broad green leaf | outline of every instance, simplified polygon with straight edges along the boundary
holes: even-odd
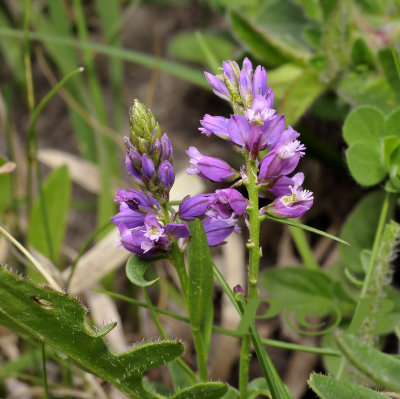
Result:
[[[381,182],[384,178],[387,172],[381,160],[379,152],[379,146],[377,147],[373,146],[373,144],[366,142],[357,142],[349,147],[346,152],[346,160],[352,176],[361,186],[372,186]]]
[[[378,58],[384,73],[384,75],[388,83],[396,93],[400,93],[400,82],[395,63],[393,59],[392,53],[390,48],[387,48],[380,50],[378,54]]]
[[[274,94],[276,99],[280,100],[284,95],[288,88],[302,75],[303,69],[295,64],[287,63],[279,67],[268,71],[268,84],[274,88]]]
[[[309,25],[304,28],[302,32],[302,36],[307,43],[313,50],[317,50],[318,52],[321,50],[322,42],[322,30],[320,25]]]
[[[322,40],[322,45],[327,61],[327,68],[325,72],[326,76],[329,81],[335,78],[341,70],[345,68],[349,61],[349,56],[347,47],[348,37],[348,23],[349,25],[348,17],[349,11],[348,0],[338,0],[335,6],[332,10],[327,20]]]
[[[226,384],[218,382],[202,382],[187,388],[185,388],[178,392],[173,395],[170,399],[217,399],[221,398],[227,393],[228,387]]]
[[[371,249],[372,247],[378,223],[380,213],[384,198],[384,192],[375,191],[364,198],[360,201],[347,219],[343,227],[341,234],[342,238],[350,241],[351,246],[340,246],[339,249],[344,262],[347,268],[354,271],[362,273],[364,271],[361,263],[360,254],[363,249]]]
[[[227,393],[221,398],[223,399],[240,399],[238,390],[230,386],[229,385]]]
[[[340,349],[352,364],[369,378],[378,384],[385,387],[396,391],[400,391],[400,359],[395,358],[391,355],[383,353],[377,349],[373,348],[362,342],[355,336],[338,333],[335,337]]]
[[[327,21],[338,2],[340,0],[319,0],[320,6],[322,10],[323,16],[325,21]]]
[[[400,138],[396,136],[386,136],[381,139],[381,154],[384,167],[388,172],[392,165],[392,160],[394,160],[398,157],[396,157],[398,151],[400,147]]]
[[[28,242],[40,252],[47,257],[51,259],[57,259],[64,240],[68,210],[69,210],[71,190],[71,182],[67,166],[63,166],[52,171],[43,184],[43,192],[44,204],[42,204],[39,197],[35,200],[29,220],[28,233]],[[46,218],[49,231],[50,245],[48,242],[48,238],[45,230],[43,208],[45,209]]]
[[[145,390],[142,385],[142,375],[145,371],[159,366],[175,359],[183,353],[183,344],[177,341],[162,341],[141,345],[125,353],[116,355],[111,352],[99,335],[86,329],[86,322],[87,310],[74,298],[62,292],[57,292],[47,288],[40,287],[26,279],[21,279],[0,267],[0,324],[23,336],[37,339],[53,347],[68,356],[82,368],[100,377],[114,385],[123,392],[135,399],[153,399],[154,395]]]
[[[201,46],[200,45],[195,33],[191,32],[186,32],[175,36],[169,45],[169,51],[171,54],[184,60],[204,64],[205,56]],[[236,46],[233,42],[224,36],[213,33],[202,33],[202,37],[205,43],[215,57],[217,57],[217,61],[222,64],[222,60],[233,59],[234,57],[234,53]]]
[[[327,88],[327,83],[320,81],[316,72],[312,71],[304,71],[304,73],[297,79],[294,82],[285,93],[279,107],[279,112],[285,114],[288,125],[294,125],[314,102]]]
[[[362,142],[372,146],[377,146],[381,137],[385,135],[385,121],[383,113],[375,107],[369,106],[360,106],[351,112],[346,119],[343,126],[343,137],[347,144],[350,146],[355,143]]]
[[[374,56],[371,50],[363,38],[358,38],[354,43],[352,48],[351,55],[352,62],[356,65],[367,65],[370,69],[375,69],[375,61]]]
[[[210,324],[210,313],[213,314],[213,283],[214,279],[213,274],[213,265],[207,240],[201,221],[196,218],[190,225],[190,232],[192,236],[190,241],[188,254],[189,258],[188,277],[188,293],[187,297],[189,317],[193,329],[201,329],[205,347],[209,348],[209,342],[212,326],[212,321]]]
[[[385,113],[393,111],[398,105],[395,93],[383,76],[377,76],[375,72],[369,71],[360,72],[351,70],[345,73],[344,73],[338,84],[336,91],[344,100],[354,107],[361,105],[371,105],[378,108]]]
[[[391,136],[396,136],[400,139],[400,109],[398,108],[390,114],[385,124],[385,131],[386,135]]]
[[[390,399],[389,397],[373,390],[352,384],[343,380],[339,380],[320,374],[312,373],[310,380],[308,382],[313,391],[318,394],[321,399],[348,399],[352,398],[357,399]]]
[[[230,18],[233,30],[240,41],[257,57],[274,66],[278,66],[286,62],[290,62],[302,65],[306,63],[309,56],[308,52],[300,51],[290,44],[279,38],[267,32],[255,24],[236,10],[232,10],[230,13]]]
[[[365,13],[374,14],[372,15],[381,14],[387,12],[386,7],[387,7],[387,3],[383,1],[379,0],[355,0],[355,4]]]
[[[132,255],[128,260],[126,264],[126,274],[129,280],[134,284],[141,287],[145,287],[153,284],[160,279],[159,278],[149,281],[144,278],[144,275],[148,267],[153,263],[154,263],[154,259],[150,260],[142,259],[135,255]]]

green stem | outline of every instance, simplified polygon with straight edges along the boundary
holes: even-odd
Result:
[[[260,230],[260,226],[258,188],[256,183],[257,169],[256,162],[249,156],[246,163],[248,179],[246,183],[250,204],[250,205],[247,209],[249,216],[249,234],[250,232],[249,240],[247,247],[249,251],[249,287],[248,294],[249,298],[256,298],[258,295],[258,281],[259,263],[261,255],[259,240]],[[239,390],[241,398],[247,398],[249,364],[251,359],[250,350],[250,345],[251,341],[249,336],[243,336],[240,355],[239,378]]]
[[[296,247],[306,268],[312,270],[319,270],[319,266],[314,257],[313,253],[307,240],[304,231],[301,229],[296,228],[292,226],[289,226],[289,229]]]
[[[46,366],[46,361],[45,344],[46,343],[42,342],[42,359],[43,377],[43,383],[44,389],[45,399],[50,399],[49,393],[48,390],[47,373]]]
[[[177,243],[175,239],[171,245],[171,251],[173,259],[173,263],[177,272],[185,299],[186,299],[188,286],[188,278],[185,265],[184,256],[183,252],[179,248]]]
[[[327,349],[307,346],[290,343],[282,341],[264,338],[261,338],[261,342],[265,345],[280,348],[299,351],[307,353],[339,357],[340,356],[340,352],[331,349]],[[94,291],[99,292],[135,305],[141,307],[148,308],[147,304],[138,300],[119,294],[110,291],[98,289],[94,289]],[[175,319],[186,323],[190,323],[189,317],[180,315],[176,313],[157,307],[153,305],[153,308],[155,312],[169,316]],[[227,329],[213,325],[213,331],[225,335],[240,338],[242,335],[237,334],[236,331]],[[232,294],[232,298],[234,298],[233,293]]]
[[[390,202],[390,193],[386,193],[382,207],[374,240],[371,256],[366,276],[365,276],[361,293],[359,299],[357,309],[360,304],[361,300],[365,298],[370,284],[374,269],[374,267],[380,244],[384,227],[388,214]],[[343,356],[339,365],[338,371],[335,379],[341,379],[347,362],[345,357]],[[353,318],[354,316],[357,312],[354,312]]]

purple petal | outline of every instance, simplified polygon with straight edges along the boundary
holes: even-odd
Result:
[[[179,209],[179,217],[184,220],[192,220],[205,214],[209,207],[209,201],[211,194],[201,194],[199,195],[185,198],[180,204]]]
[[[244,105],[247,107],[251,105],[250,103],[252,99],[252,83],[251,76],[244,70],[243,69],[240,73],[239,86],[240,94],[242,98]]]
[[[264,97],[267,92],[267,76],[265,68],[260,65],[256,67],[253,77],[253,84],[252,88],[253,94],[254,97],[259,95]]]
[[[165,226],[165,230],[170,234],[176,237],[181,238],[187,238],[189,235],[189,230],[186,224],[184,223],[170,223]]]
[[[237,174],[231,167],[229,164],[224,161],[217,158],[210,157],[204,156],[197,162],[197,166],[201,173],[207,178],[212,181],[217,182],[225,182],[233,179]]]
[[[253,67],[251,62],[248,57],[245,57],[242,64],[242,70],[244,70],[250,77],[253,71]]]
[[[226,82],[223,82],[215,76],[207,72],[205,72],[205,76],[207,81],[211,87],[214,93],[222,99],[230,101],[231,99],[231,94],[228,89],[225,83]]]
[[[272,187],[267,190],[267,191],[275,197],[285,196],[286,195],[290,195],[291,191],[289,186],[293,186],[295,184],[293,179],[286,176],[283,176],[277,180]]]
[[[172,161],[173,149],[171,142],[169,138],[165,132],[161,138],[161,154],[160,159],[163,160],[167,160],[171,162]]]
[[[139,210],[143,209],[147,210],[151,210],[155,207],[159,210],[159,205],[156,199],[137,190],[121,189],[117,191],[115,198],[115,202],[124,202],[128,205],[130,209],[135,210]]]
[[[153,161],[147,154],[143,154],[142,159],[142,171],[145,176],[151,179],[155,174],[155,166]]]
[[[223,139],[229,139],[228,123],[228,119],[223,117],[219,116],[214,117],[208,114],[207,113],[199,123],[203,126],[199,130],[204,134],[208,135],[209,137],[212,133]]]
[[[228,125],[228,129],[230,138],[234,143],[242,146],[246,146],[249,142],[251,133],[251,127],[248,121],[244,116],[238,115],[233,115],[229,121]]]
[[[286,123],[284,115],[275,115],[267,120],[261,128],[262,130],[262,137],[260,143],[259,150],[264,150],[269,144],[273,148],[279,141],[282,134],[285,130]]]
[[[266,95],[267,104],[267,108],[273,108],[274,104],[274,93],[272,89],[270,88],[268,88]]]
[[[158,169],[158,179],[161,185],[168,190],[171,188],[174,183],[175,177],[172,164],[168,161],[166,160],[161,162]]]
[[[159,248],[155,247],[154,243],[148,239],[144,235],[144,231],[140,230],[130,230],[124,225],[120,225],[119,228],[121,238],[120,240],[123,247],[129,251],[136,254],[140,257],[145,258],[149,258],[153,257],[159,253]],[[146,248],[145,250],[142,248]]]
[[[128,171],[128,172],[135,181],[136,182],[139,184],[143,183],[142,174],[136,169],[128,152],[126,153],[125,164]]]
[[[120,210],[117,214],[110,218],[114,225],[119,226],[123,224],[129,229],[138,227],[144,225],[144,220],[145,214],[140,212],[136,212],[132,210],[123,202],[120,206]]]
[[[209,247],[210,246],[215,246],[223,243],[226,238],[234,231],[234,225],[229,224],[220,219],[212,218],[207,218],[202,221],[203,226],[205,231]]]

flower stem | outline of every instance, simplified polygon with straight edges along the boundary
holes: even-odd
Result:
[[[261,255],[259,242],[260,226],[258,188],[256,180],[257,170],[256,161],[249,156],[246,162],[248,179],[245,184],[247,188],[250,204],[250,205],[247,209],[249,216],[249,229],[250,235],[247,247],[249,251],[249,287],[248,294],[249,298],[256,298],[258,295],[258,282],[259,262]],[[249,365],[251,359],[250,350],[251,339],[249,335],[243,337],[240,355],[239,380],[239,389],[241,398],[246,398],[247,396]]]

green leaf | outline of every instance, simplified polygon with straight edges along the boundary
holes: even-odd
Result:
[[[382,159],[384,167],[388,172],[390,168],[391,168],[393,159],[395,162],[396,160],[396,156],[400,146],[400,138],[396,136],[386,136],[381,139],[381,151]]]
[[[132,255],[128,260],[126,264],[126,274],[129,280],[134,284],[141,287],[146,287],[155,283],[159,278],[149,281],[144,278],[144,274],[149,266],[154,263],[154,259],[149,260],[140,258],[136,255]]]
[[[395,92],[389,85],[383,76],[377,76],[375,72],[367,71],[361,73],[357,71],[351,70],[345,73],[344,73],[337,86],[337,93],[347,102],[354,107],[361,105],[371,105],[378,108],[385,113],[391,112],[398,105]]]
[[[379,51],[378,56],[379,61],[381,65],[386,79],[388,83],[393,89],[396,93],[400,93],[400,81],[392,54],[391,48],[386,48]]]
[[[225,395],[229,387],[226,384],[218,382],[202,382],[187,388],[185,388],[174,394],[170,399],[218,399]]]
[[[379,139],[385,135],[385,121],[383,113],[378,108],[370,106],[360,106],[351,112],[346,119],[343,126],[343,138],[349,146],[358,142],[362,142],[372,146],[377,146],[379,143]]]
[[[192,236],[190,241],[188,254],[189,258],[188,275],[188,294],[187,298],[189,317],[193,329],[202,329],[202,336],[207,349],[209,346],[209,340],[211,335],[212,319],[210,324],[210,314],[213,315],[213,265],[207,240],[202,223],[199,219],[195,219],[190,225],[190,232]]]
[[[279,67],[268,71],[268,84],[274,88],[274,94],[276,99],[281,99],[284,95],[288,88],[302,75],[303,69],[295,64],[287,63]]]
[[[385,131],[386,135],[391,136],[395,136],[399,138],[400,140],[400,109],[398,108],[391,113],[386,121],[385,126]]]
[[[354,43],[352,48],[351,55],[352,62],[356,65],[367,65],[370,69],[375,70],[375,59],[373,54],[371,50],[363,38],[358,38]]]
[[[43,192],[44,204],[41,204],[40,198],[35,199],[29,221],[28,232],[28,242],[40,252],[47,257],[51,259],[57,259],[64,240],[68,212],[70,203],[71,187],[71,182],[67,166],[63,166],[53,170],[46,180],[43,185]],[[43,205],[45,209],[51,243],[49,244],[44,224]]]
[[[267,384],[265,378],[260,377],[251,381],[248,386],[248,399],[255,399],[260,395],[267,396],[265,397],[271,398],[271,394]]]
[[[396,391],[400,391],[400,359],[395,358],[391,355],[383,353],[377,349],[373,348],[362,342],[358,337],[342,333],[338,333],[335,337],[340,349],[352,364],[369,378],[378,384],[385,387]]]
[[[171,54],[184,60],[204,64],[205,56],[201,46],[194,32],[186,32],[175,36],[169,45],[168,49]],[[202,33],[202,37],[212,54],[216,56],[218,62],[222,64],[222,60],[232,59],[234,56],[234,52],[236,48],[235,44],[227,38],[219,34],[211,33]]]
[[[227,393],[221,398],[223,399],[240,399],[238,390],[230,386],[229,385]]]
[[[307,70],[299,77],[298,77],[285,93],[279,107],[279,112],[285,114],[288,125],[294,125],[314,102],[327,88],[327,83],[320,81],[316,72]]]
[[[306,15],[311,19],[318,21],[322,20],[322,10],[320,5],[319,0],[294,0],[294,1],[302,6],[304,10]]]
[[[88,311],[74,298],[62,292],[57,292],[47,288],[42,288],[26,279],[21,279],[0,267],[0,324],[25,337],[30,337],[42,341],[68,356],[81,367],[100,377],[114,385],[123,392],[135,399],[153,399],[154,395],[145,390],[142,386],[142,373],[148,370],[159,366],[175,359],[183,353],[183,344],[176,341],[162,341],[141,345],[125,353],[116,355],[111,352],[99,335],[87,330],[85,320]]]
[[[372,144],[367,142],[358,142],[351,145],[346,152],[346,160],[352,176],[360,185],[367,186],[372,186],[381,182],[387,174],[387,171],[382,163],[380,158],[379,147],[372,146]]]
[[[278,66],[286,62],[291,62],[302,65],[305,65],[309,57],[308,53],[297,49],[295,47],[279,38],[267,32],[252,22],[241,13],[233,9],[230,13],[230,18],[233,31],[241,42],[252,52],[254,56],[258,57],[273,66]]]
[[[354,271],[362,273],[364,272],[360,258],[360,254],[363,249],[371,249],[372,247],[378,223],[380,212],[384,198],[384,192],[379,191],[375,191],[364,198],[360,201],[347,219],[343,227],[341,234],[342,238],[351,242],[351,246],[340,246],[339,249],[344,262],[347,268]]]
[[[389,397],[378,392],[346,382],[342,380],[338,380],[328,376],[312,373],[310,380],[308,382],[313,391],[317,393],[321,399],[348,399],[352,398],[363,399],[390,399]]]

